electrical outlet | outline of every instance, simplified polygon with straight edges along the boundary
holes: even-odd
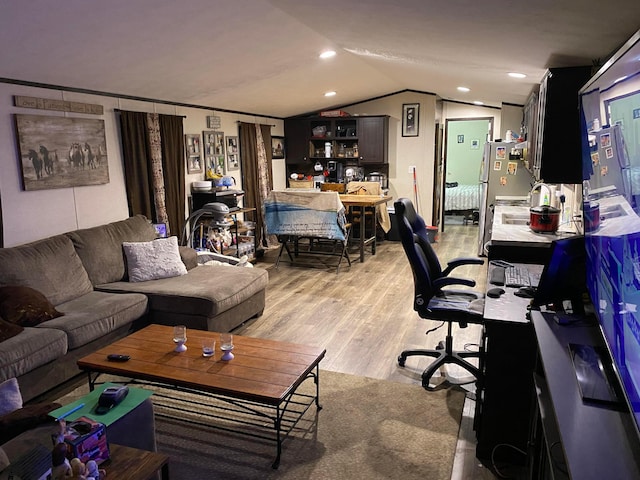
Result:
[[[408,171],[408,173],[412,174],[416,168],[416,166],[409,166]]]

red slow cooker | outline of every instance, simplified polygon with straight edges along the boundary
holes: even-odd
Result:
[[[592,201],[586,201],[583,208],[584,212],[585,229],[588,233],[596,230],[599,228],[601,219],[600,218],[599,203]]]
[[[559,208],[552,207],[548,205],[543,205],[530,208],[530,221],[529,226],[532,231],[538,233],[555,233],[558,228],[560,212]]]

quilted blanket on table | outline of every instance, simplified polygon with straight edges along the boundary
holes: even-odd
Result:
[[[266,223],[267,233],[277,235],[293,235],[301,237],[315,237],[340,240],[345,240],[345,210],[337,192],[295,191],[272,191],[264,203],[264,211]]]

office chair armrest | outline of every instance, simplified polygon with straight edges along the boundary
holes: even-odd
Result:
[[[462,265],[480,265],[484,264],[484,260],[480,258],[474,257],[460,257],[451,260],[447,262],[447,266],[442,272],[443,275],[446,276],[454,269]]]
[[[475,280],[462,278],[450,277],[441,277],[433,281],[433,288],[436,290],[441,290],[443,287],[451,285],[461,285],[465,286],[474,287],[476,284]]]

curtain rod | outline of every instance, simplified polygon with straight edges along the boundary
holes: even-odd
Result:
[[[116,108],[115,107],[114,112],[119,113],[120,113],[127,110],[123,110]],[[182,118],[187,118],[187,116],[183,115],[172,115]],[[141,113],[150,113],[148,112],[138,112]]]
[[[244,123],[248,123],[250,122],[238,121],[240,120],[236,121],[237,124]],[[276,127],[276,125],[274,124],[269,124],[268,126],[272,127]]]

